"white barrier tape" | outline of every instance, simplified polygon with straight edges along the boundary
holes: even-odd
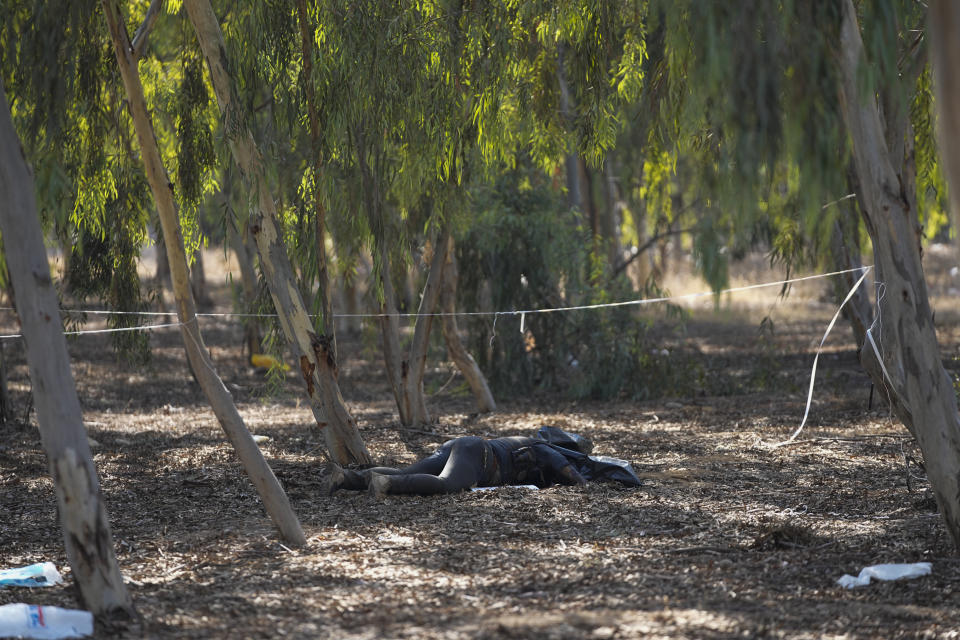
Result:
[[[893,381],[886,368],[883,359],[876,343],[873,337],[872,328],[867,330],[866,337],[870,344],[876,356],[885,379],[892,385]]]
[[[788,439],[769,446],[774,448],[788,444],[794,441],[804,427],[809,415],[814,387],[818,360],[825,342],[841,313],[843,308],[856,292],[868,274],[871,267],[864,267],[863,273],[848,293],[838,308],[828,326],[819,344],[813,363],[805,410],[801,423]],[[870,338],[872,344],[872,338],[868,330],[867,336]]]
[[[784,285],[861,271],[865,273],[873,267],[866,266],[855,268],[776,281],[730,288],[716,292],[710,291],[653,298],[645,298],[618,302],[564,307],[503,311],[445,312],[438,312],[429,314],[407,313],[343,314],[333,314],[333,318],[373,318],[396,317],[400,318],[426,316],[434,317],[455,316],[480,316],[521,315],[521,320],[525,314],[547,313],[597,309],[650,304],[733,293],[762,288]],[[111,315],[176,316],[176,311],[150,312],[63,309],[64,313]],[[229,313],[196,313],[197,317],[225,318],[238,317],[260,317],[264,318],[277,317],[277,314]],[[14,311],[13,307],[0,307],[0,311]]]
[[[524,331],[526,314],[598,309],[655,303],[717,295],[795,283],[859,271],[864,271],[860,280],[841,305],[845,304],[872,267],[866,266],[856,268],[777,281],[731,288],[715,292],[705,292],[591,305],[510,311],[470,312],[447,312],[427,314],[406,313],[402,314],[334,314],[334,318],[373,318],[396,317],[416,317],[420,315],[435,317],[450,316],[494,316],[491,339],[491,345],[496,335],[496,320],[499,315],[520,315],[520,331]],[[181,322],[121,328],[92,330],[65,331],[63,335],[78,335],[101,334],[131,331],[160,329],[181,326]],[[156,312],[131,312],[127,311],[62,309],[63,313],[85,313],[95,315],[120,315],[161,316],[176,315],[174,311]],[[196,317],[230,318],[235,317],[277,317],[277,314],[212,313],[197,313]],[[0,335],[0,340],[6,339],[21,338],[22,334]],[[14,311],[13,307],[0,307],[0,311]],[[836,319],[836,315],[828,328],[828,334]]]
[[[178,322],[174,323],[170,323],[129,327],[107,329],[87,330],[65,331],[62,333],[67,336],[73,336],[95,334],[101,334],[134,331],[139,331],[177,327],[182,326],[183,323]],[[23,334],[20,333],[16,334],[10,334],[0,335],[0,340],[22,338]]]

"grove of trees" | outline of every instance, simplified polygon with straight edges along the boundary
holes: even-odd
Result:
[[[717,291],[726,285],[730,260],[758,247],[789,268],[851,269],[870,261],[887,292],[875,309],[863,294],[848,309],[863,365],[920,445],[945,525],[960,546],[960,419],[953,382],[942,366],[921,261],[924,242],[947,227],[949,193],[960,163],[936,138],[956,132],[960,105],[951,53],[958,40],[952,3],[899,0],[802,2],[621,0],[384,2],[333,0],[237,3],[202,0],[7,1],[0,3],[0,217],[7,271],[3,274],[24,328],[43,442],[60,496],[79,496],[60,506],[70,560],[86,605],[99,614],[132,607],[121,582],[82,422],[56,317],[56,295],[97,300],[116,312],[150,309],[156,294],[136,274],[136,261],[148,243],[162,244],[190,368],[285,541],[302,545],[304,535],[279,483],[249,434],[207,351],[197,321],[198,247],[209,241],[228,244],[245,273],[237,311],[277,314],[263,341],[252,324],[250,350],[266,349],[293,364],[333,462],[364,465],[372,461],[339,387],[338,314],[365,312],[377,319],[382,358],[401,426],[412,427],[431,421],[424,385],[434,324],[483,412],[495,409],[497,395],[546,389],[582,398],[647,398],[682,385],[671,361],[658,355],[646,321],[629,307],[587,312],[525,314],[522,333],[512,312],[629,300],[657,293],[670,263],[666,247],[682,242],[691,248],[699,272]],[[117,333],[117,353],[134,362],[150,354],[147,334]],[[66,267],[55,289],[42,254],[42,242],[65,251]],[[877,351],[869,346],[872,318],[879,313],[886,329]],[[365,305],[355,310],[350,302],[357,288],[367,291]],[[116,315],[111,326],[136,324],[137,315]],[[55,389],[58,401],[39,399]]]

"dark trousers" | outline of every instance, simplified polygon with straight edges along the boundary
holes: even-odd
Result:
[[[467,436],[448,441],[435,452],[423,460],[401,469],[385,467],[376,467],[362,471],[345,470],[345,482],[341,488],[347,489],[362,490],[368,486],[370,473],[390,476],[388,493],[426,495],[458,492],[476,486],[495,486],[500,483],[498,466],[492,448],[482,437]]]

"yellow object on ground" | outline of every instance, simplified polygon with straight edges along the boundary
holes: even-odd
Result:
[[[270,355],[264,354],[253,354],[250,358],[250,362],[254,367],[268,369],[272,367],[278,367],[285,371],[289,371],[290,367],[287,364],[279,362],[277,359]]]

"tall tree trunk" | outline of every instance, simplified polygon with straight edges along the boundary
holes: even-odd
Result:
[[[568,204],[571,209],[579,209],[582,214],[584,201],[580,172],[579,157],[577,153],[566,153],[564,158]],[[557,78],[559,90],[559,104],[561,118],[568,127],[572,127],[574,122],[573,106],[573,99],[571,95],[564,66],[565,48],[562,43],[558,46],[557,65]]]
[[[930,49],[936,97],[938,136],[938,149],[949,188],[950,205],[954,229],[960,229],[960,152],[955,141],[960,140],[960,59],[960,6],[953,0],[932,0],[929,6],[928,19],[930,35]]]
[[[234,447],[248,475],[258,491],[271,518],[285,539],[294,545],[303,545],[307,540],[283,490],[243,422],[230,395],[213,367],[199,331],[181,230],[171,183],[164,168],[142,89],[137,65],[119,6],[119,0],[104,0],[103,4],[120,71],[128,97],[128,105],[134,124],[147,177],[156,202],[165,240],[166,251],[170,265],[179,321],[187,353],[198,381],[221,425]]]
[[[468,383],[474,396],[479,412],[484,413],[496,411],[496,404],[484,375],[474,359],[464,346],[460,338],[456,314],[456,293],[458,278],[454,241],[450,236],[447,252],[446,263],[443,270],[443,277],[440,297],[441,301],[440,306],[442,313],[442,331],[450,356]]]
[[[383,353],[387,375],[398,409],[401,424],[408,426],[412,424],[412,415],[414,411],[410,405],[410,399],[403,394],[404,381],[409,372],[409,365],[404,359],[400,342],[397,300],[391,276],[389,248],[383,238],[377,241],[381,261],[379,278],[383,296],[379,311],[379,320],[383,344]]]
[[[917,214],[902,186],[910,180],[902,171],[903,158],[892,158],[885,138],[880,113],[873,94],[863,95],[859,89],[862,80],[858,70],[864,52],[853,2],[845,0],[838,55],[841,72],[840,100],[844,118],[853,141],[854,162],[859,181],[863,216],[873,243],[877,280],[884,283],[887,293],[879,302],[884,331],[878,345],[887,376],[875,360],[861,359],[875,384],[888,392],[894,411],[916,438],[923,453],[926,469],[942,515],[955,544],[960,547],[960,422],[955,391],[949,376],[943,368],[921,263]]]
[[[335,325],[333,316],[326,246],[326,211],[320,194],[321,182],[322,155],[318,113],[313,75],[313,40],[314,28],[309,19],[305,0],[297,0],[297,8],[301,39],[302,57],[302,79],[308,111],[312,155],[311,176],[315,215],[314,225],[316,237],[316,247],[318,267],[318,293],[321,301],[323,333],[331,340],[334,357],[336,357]]]
[[[604,162],[603,166],[606,190],[606,207],[602,213],[600,228],[606,247],[607,257],[611,270],[618,268],[622,260],[622,247],[620,233],[624,204],[615,170],[612,152],[609,152]]]
[[[241,287],[243,293],[244,305],[240,308],[250,311],[254,302],[258,296],[258,282],[254,263],[256,251],[255,247],[251,247],[241,230],[236,229],[232,222],[228,220],[227,229],[228,240],[234,252],[240,269]],[[248,359],[254,355],[261,353],[262,337],[258,318],[253,316],[243,318],[244,333],[245,355]]]
[[[156,261],[155,280],[157,285],[162,290],[165,286],[168,290],[172,290],[172,282],[168,257],[165,249],[163,236],[161,235],[157,238],[156,245]]]
[[[408,424],[415,425],[429,422],[430,418],[426,408],[423,384],[425,372],[430,333],[441,290],[442,279],[449,243],[450,234],[448,228],[444,226],[435,236],[432,248],[433,253],[426,282],[421,297],[414,329],[414,334],[408,353],[407,375],[403,387],[403,392],[411,408],[416,409]]]
[[[380,322],[386,371],[397,406],[401,424],[407,427],[430,422],[423,390],[423,375],[433,311],[437,303],[447,246],[448,230],[442,229],[434,248],[434,254],[415,324],[414,339],[405,355],[400,340],[397,294],[393,283],[386,214],[378,177],[367,161],[367,139],[362,126],[357,126],[354,132],[368,218],[373,237],[374,251],[378,254],[380,263],[377,275],[381,288]],[[371,146],[376,149],[375,140]]]
[[[381,269],[380,278],[384,296],[380,309],[380,319],[385,365],[397,405],[401,424],[405,426],[412,426],[429,423],[430,417],[426,405],[423,384],[430,331],[435,310],[439,299],[444,264],[448,246],[449,232],[442,228],[437,237],[427,279],[421,299],[414,328],[414,336],[405,354],[400,343],[396,298],[389,267],[389,252],[384,238],[377,241],[381,255]]]
[[[196,303],[201,309],[208,310],[213,307],[213,301],[207,290],[204,263],[202,246],[195,251],[193,267],[190,271],[190,281],[192,294]]]
[[[54,483],[67,557],[77,584],[82,604],[98,616],[119,610],[133,614],[133,605],[118,566],[102,493],[83,424],[80,404],[77,396],[62,328],[57,297],[46,256],[36,205],[33,178],[27,166],[13,123],[3,84],[0,77],[0,224],[10,276],[16,296],[15,305],[23,334],[41,437]]]
[[[850,224],[857,221],[842,218],[852,218],[853,212],[844,211],[841,219],[836,220],[831,238],[831,252],[836,270],[847,271],[839,276],[835,294],[838,303],[843,300],[862,275],[860,271],[850,271],[863,268],[860,251],[853,234],[857,232],[855,223],[850,230]],[[862,285],[844,307],[844,314],[850,323],[859,352],[864,346],[867,332],[873,321],[872,308],[867,288]]]
[[[316,334],[300,294],[278,224],[277,211],[265,173],[263,159],[258,150],[237,95],[218,21],[208,0],[186,0],[185,5],[209,70],[211,80],[222,115],[230,149],[256,204],[249,226],[256,241],[261,265],[289,346],[299,364],[316,421],[323,431],[331,458],[341,464],[359,463],[368,464],[371,460],[357,427],[342,398],[337,379],[337,366],[330,338]]]
[[[13,407],[12,407],[8,390],[7,377],[7,369],[4,342],[0,340],[0,422],[5,423],[9,420],[12,415]]]
[[[860,272],[850,270],[863,268],[861,256],[859,217],[853,202],[848,199],[835,204],[841,209],[834,225],[830,248],[836,270],[849,271],[839,276],[835,294],[839,304],[862,276]],[[873,313],[868,288],[862,285],[844,307],[844,314],[852,328],[859,353],[865,344],[866,334],[873,321]],[[861,191],[856,175],[856,169],[851,165],[848,171],[848,187],[853,194]]]

